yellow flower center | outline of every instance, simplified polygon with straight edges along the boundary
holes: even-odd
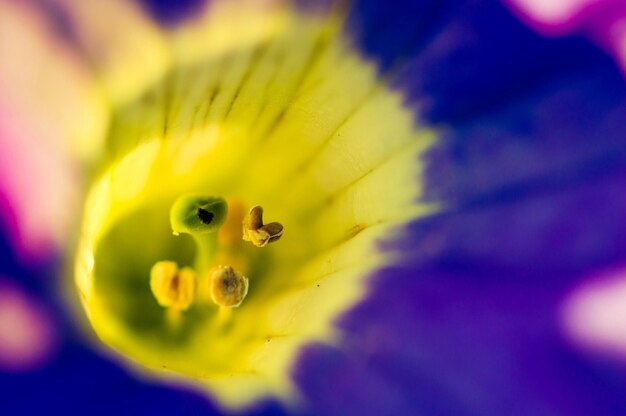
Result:
[[[301,347],[311,342],[335,343],[341,339],[332,322],[364,296],[366,279],[383,266],[397,260],[395,253],[381,250],[379,242],[393,238],[404,223],[433,211],[434,207],[419,203],[421,167],[420,156],[432,141],[432,133],[414,128],[412,112],[403,108],[402,98],[377,77],[375,67],[357,55],[342,38],[340,18],[307,18],[282,10],[258,17],[271,29],[235,49],[218,42],[199,58],[188,46],[197,40],[191,28],[173,35],[174,63],[165,78],[116,110],[108,140],[110,161],[90,189],[76,263],[75,281],[90,322],[100,339],[139,368],[148,368],[151,373],[183,380],[211,392],[226,405],[239,406],[269,393],[289,400],[297,396],[288,374]],[[200,240],[182,232],[175,236],[170,225],[169,210],[182,194],[216,195],[228,201],[228,217],[214,240]],[[196,211],[199,223],[211,223],[210,212]],[[175,322],[168,318],[167,305],[180,310]],[[211,260],[197,254],[204,250],[214,254]],[[240,304],[227,312],[215,304],[224,306]],[[194,301],[187,304],[193,286]],[[264,224],[262,206],[269,221]]]

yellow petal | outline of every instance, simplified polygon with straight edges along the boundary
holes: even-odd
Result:
[[[108,142],[113,162],[90,190],[75,276],[91,323],[103,342],[163,377],[173,377],[213,393],[224,406],[241,407],[262,396],[274,395],[293,403],[297,398],[289,370],[302,346],[312,342],[334,343],[340,340],[332,322],[364,296],[367,277],[396,259],[394,252],[380,252],[380,241],[393,238],[401,225],[437,209],[420,201],[421,156],[434,139],[434,134],[413,125],[413,113],[402,106],[402,98],[377,77],[375,67],[356,54],[341,36],[341,15],[306,17],[280,7],[261,16],[274,31],[261,31],[243,47],[225,47],[227,40],[212,39],[216,49],[202,52],[210,59],[198,60],[178,44],[175,70],[136,100],[117,110]],[[171,259],[182,265],[192,264],[195,251],[190,239],[172,236],[167,212],[178,196],[191,192],[241,201],[247,207],[262,205],[269,220],[279,220],[287,231],[280,241],[261,249],[250,244],[230,246],[228,255],[247,260],[248,296],[226,319],[212,303],[202,301],[208,282],[199,280],[199,300],[186,313],[178,332],[172,331],[148,289],[149,270],[156,260]],[[226,33],[233,20],[212,21],[212,33]],[[184,37],[191,47],[196,36],[193,27]]]

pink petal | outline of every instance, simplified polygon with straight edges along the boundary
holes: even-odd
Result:
[[[71,229],[72,219],[71,215],[75,212],[76,185],[77,181],[68,156],[56,144],[37,133],[31,124],[24,121],[27,117],[20,117],[6,107],[0,98],[0,165],[0,211],[13,243],[22,256],[30,257],[42,255],[67,239],[67,233]]]
[[[71,232],[76,229],[77,203],[81,190],[78,168],[81,162],[99,154],[106,123],[106,113],[103,100],[99,98],[90,73],[83,60],[65,41],[55,28],[49,16],[30,2],[0,2],[0,221],[8,229],[19,254],[29,259],[44,256],[52,249],[67,243]]]
[[[562,312],[562,320],[566,333],[574,342],[583,347],[602,353],[619,357],[626,360],[626,267],[595,276],[584,284],[573,291],[564,302]]]
[[[626,3],[622,0],[504,0],[521,19],[537,31],[545,35],[554,36],[573,34],[581,34],[586,35],[613,56],[626,73]]]
[[[18,288],[6,282],[0,282],[0,371],[11,372],[20,372],[36,370],[46,364],[52,358],[57,346],[57,338],[54,326],[44,306]]]

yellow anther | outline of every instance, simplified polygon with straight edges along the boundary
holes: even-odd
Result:
[[[283,233],[283,225],[277,222],[273,222],[268,224],[263,225],[263,208],[259,206],[255,206],[249,211],[248,215],[244,218],[243,225],[243,240],[252,242],[256,247],[262,247],[270,243],[279,240]]]
[[[250,209],[248,215],[244,219],[244,229],[250,229],[255,230],[259,228],[263,225],[263,208],[260,206],[255,206]]]
[[[171,261],[159,261],[152,267],[150,275],[150,288],[158,303],[162,306],[181,310],[185,310],[193,303],[196,289],[196,273],[191,269],[186,267],[179,270],[177,264]]]
[[[236,307],[240,305],[246,296],[248,291],[248,279],[229,266],[219,266],[211,272],[209,284],[210,286],[210,294],[212,299],[217,305],[225,307]]]

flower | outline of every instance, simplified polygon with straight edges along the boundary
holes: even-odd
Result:
[[[37,41],[55,45],[65,58],[48,60],[60,74],[74,73],[79,82],[63,94],[62,102],[81,103],[81,126],[54,104],[46,114],[31,100],[11,107],[19,124],[31,118],[34,132],[63,159],[59,167],[90,166],[73,274],[88,325],[134,375],[120,375],[115,363],[101,362],[69,340],[58,363],[89,363],[77,373],[59,368],[33,376],[31,386],[58,374],[76,374],[81,380],[70,389],[71,406],[94,410],[81,397],[92,382],[99,403],[129,388],[140,412],[184,404],[192,409],[214,410],[187,392],[148,384],[174,377],[206,395],[223,411],[256,404],[264,412],[447,414],[618,414],[623,405],[619,361],[580,347],[561,315],[575,287],[596,270],[623,261],[622,145],[625,87],[616,63],[584,38],[546,39],[522,25],[503,4],[494,1],[406,2],[365,2],[285,5],[279,2],[190,2],[181,14],[170,15],[162,2],[56,1],[4,8],[27,22]],[[39,195],[6,192],[16,217],[44,197],[60,195],[54,187],[42,187]],[[24,411],[38,405],[70,406],[53,391],[38,403],[9,402]],[[59,105],[58,91],[41,96]],[[137,373],[151,376],[145,385],[135,379]],[[69,248],[68,236],[52,238]],[[21,86],[33,85],[27,72]]]
[[[432,142],[433,132],[413,127],[412,114],[402,106],[402,97],[377,79],[375,66],[353,53],[342,33],[341,11],[309,15],[297,9],[264,5],[247,18],[245,9],[232,10],[232,3],[215,3],[182,29],[172,29],[173,57],[164,79],[131,99],[125,97],[121,111],[113,113],[107,164],[88,192],[77,257],[75,278],[82,305],[97,336],[127,359],[136,361],[160,377],[174,377],[206,391],[228,408],[245,406],[263,397],[274,396],[295,407],[301,399],[289,373],[303,347],[316,342],[333,345],[341,341],[331,322],[363,295],[365,278],[395,259],[396,253],[376,249],[380,241],[391,238],[400,226],[435,209],[435,204],[420,204],[420,156]],[[219,33],[249,18],[250,35],[231,39]]]

